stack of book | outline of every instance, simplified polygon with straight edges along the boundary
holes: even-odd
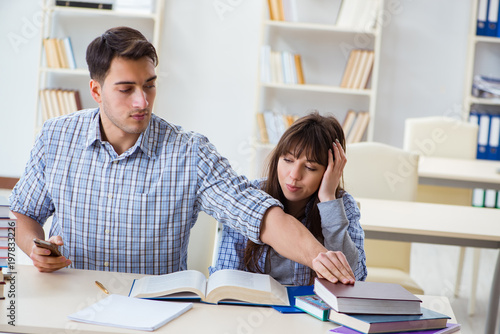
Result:
[[[269,45],[263,45],[261,51],[261,79],[262,83],[304,84],[305,82],[302,66],[302,60],[300,55],[298,54],[286,51],[272,51]]]
[[[335,284],[320,278],[316,278],[314,286],[315,295],[305,296],[297,296],[295,306],[323,321],[331,321],[342,326],[335,329],[331,332],[348,334],[363,333],[392,333],[409,332],[425,334],[442,334],[456,332],[461,325],[448,323],[449,316],[424,308],[420,306],[421,300],[398,284],[358,281],[353,285]]]
[[[40,98],[42,109],[42,116],[43,122],[51,118],[60,116],[68,114],[82,109],[79,92],[78,90],[47,89],[40,90]]]
[[[257,122],[259,130],[260,143],[267,144],[277,144],[279,140],[288,127],[299,118],[295,115],[290,115],[282,114],[269,110],[265,111],[257,114]]]
[[[16,219],[10,212],[8,200],[3,197],[0,197],[0,269],[4,268],[8,270],[8,263],[9,257],[14,256],[14,251],[12,251],[12,247],[14,242],[15,234]],[[3,272],[0,272],[0,278],[1,278],[0,282],[2,282],[4,277]],[[9,253],[9,248],[11,249]],[[2,289],[1,285],[0,289]]]
[[[45,52],[47,67],[52,68],[57,68],[76,69],[76,63],[70,38],[66,37],[61,39],[57,38],[47,38],[43,40],[43,43]]]
[[[4,279],[3,270],[2,272],[2,267],[0,267],[0,300],[4,300],[5,298],[4,290],[5,288],[6,283]]]

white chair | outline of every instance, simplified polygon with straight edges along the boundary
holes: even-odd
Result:
[[[218,222],[212,217],[202,212],[200,212],[197,222],[191,230],[189,239],[187,265],[188,269],[197,270],[205,274],[206,278],[209,276],[208,267],[212,265],[215,251],[216,251]]]
[[[405,121],[404,138],[404,149],[410,151],[416,152],[421,155],[426,156],[467,159],[476,159],[478,125],[448,117],[438,116],[433,117],[411,118]],[[460,205],[470,206],[472,199],[472,189],[466,189],[427,185],[418,185],[417,201],[445,204]],[[475,299],[480,252],[480,248],[474,248],[474,263],[471,292],[469,303],[469,314],[473,314],[475,307]],[[458,296],[462,276],[465,251],[465,247],[460,247],[460,251],[455,288],[455,296]]]
[[[355,197],[360,197],[411,201],[415,201],[418,181],[418,155],[384,144],[372,142],[362,142],[347,145],[346,153],[348,161],[344,170],[344,189]],[[368,272],[367,281],[397,283],[401,285],[414,294],[424,294],[423,290],[410,276],[411,243],[365,239],[365,248],[367,259],[367,266]],[[361,224],[363,221],[363,207],[361,202]]]

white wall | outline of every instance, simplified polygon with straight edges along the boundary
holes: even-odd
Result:
[[[159,87],[155,110],[157,114],[188,129],[203,133],[212,141],[223,155],[227,156],[239,172],[248,174],[251,150],[249,145],[253,130],[260,23],[264,1],[250,0],[166,0],[164,31],[160,50]],[[399,1],[386,0],[387,17],[384,22],[377,115],[374,140],[402,147],[404,118],[457,113],[462,103],[467,36],[469,24],[470,1],[439,0]],[[39,0],[0,1],[0,96],[2,103],[0,129],[0,176],[19,177],[27,160],[33,139],[39,36],[37,16],[41,10]],[[223,13],[216,11],[215,4],[225,4],[229,10]],[[82,27],[81,38],[85,36],[86,29]],[[11,42],[17,37],[18,45]]]

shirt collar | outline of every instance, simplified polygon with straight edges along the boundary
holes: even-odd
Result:
[[[149,158],[154,158],[156,155],[153,146],[153,142],[149,140],[151,134],[153,121],[153,115],[148,126],[144,132],[142,132],[133,147],[132,147],[127,151],[129,155],[139,147]],[[88,148],[92,145],[97,141],[102,142],[102,137],[100,129],[100,110],[98,107],[93,115],[86,142],[86,148]]]

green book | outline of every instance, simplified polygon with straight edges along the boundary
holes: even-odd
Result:
[[[309,314],[323,321],[328,321],[329,314],[330,308],[323,300],[316,295],[307,295],[303,296],[295,296],[295,306],[300,309]]]

